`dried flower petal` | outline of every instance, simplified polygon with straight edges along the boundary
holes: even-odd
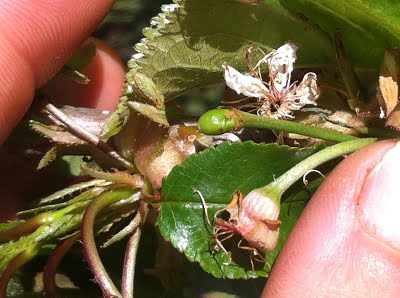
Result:
[[[319,95],[319,89],[317,85],[317,75],[314,73],[310,72],[305,74],[301,83],[297,87],[295,91],[295,96],[299,98],[299,102],[303,105],[299,108],[307,104],[317,105],[316,104],[315,100],[318,99]]]
[[[294,67],[294,63],[297,57],[296,56],[297,46],[291,43],[286,43],[270,55],[266,61],[269,67],[270,78],[275,89],[280,93],[284,88],[288,89],[290,85],[291,75]]]
[[[400,62],[400,49],[387,49],[385,53],[383,61],[380,69],[379,80],[379,84],[377,88],[377,98],[381,109],[381,113],[380,118],[389,117],[388,121],[392,124],[386,123],[391,126],[395,123],[398,125],[397,115],[393,117],[390,115],[395,109],[398,104],[399,96],[399,84],[400,74],[399,70]],[[393,126],[398,129],[399,127]]]
[[[250,97],[260,98],[261,97],[265,97],[269,92],[268,88],[262,83],[262,81],[249,75],[244,75],[242,74],[232,67],[227,65],[228,64],[223,64],[223,68],[225,69],[224,76],[227,86],[233,90],[237,92],[237,94],[241,94]]]

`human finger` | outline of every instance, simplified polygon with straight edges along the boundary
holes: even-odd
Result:
[[[102,20],[111,7],[114,1],[110,0],[87,0],[83,1],[77,0],[68,1],[62,0],[22,0],[16,1],[0,0],[0,21],[1,25],[0,40],[0,79],[2,86],[0,93],[0,143],[2,143],[11,130],[21,118],[29,106],[36,88],[40,87],[56,73],[66,62],[73,52],[94,29],[98,23]]]
[[[122,93],[123,85],[124,81],[125,67],[123,62],[119,55],[108,45],[103,41],[95,39],[90,39],[95,43],[96,49],[96,54],[92,60],[82,71],[91,81],[86,85],[76,83],[66,76],[59,75],[46,84],[45,91],[48,94],[57,102],[77,106],[107,110],[114,110]]]
[[[398,209],[400,211],[400,200],[398,194],[398,169],[400,169],[400,143],[396,140],[387,140],[369,146],[353,154],[340,163],[321,186],[307,206],[287,241],[276,262],[263,293],[263,297],[396,297],[400,294],[400,237]]]

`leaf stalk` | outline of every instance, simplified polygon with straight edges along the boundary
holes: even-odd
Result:
[[[280,200],[284,192],[298,180],[310,171],[322,164],[333,159],[353,152],[377,141],[377,138],[363,138],[340,143],[328,147],[303,160],[268,185],[255,190],[256,191],[261,193],[265,196],[275,199]]]

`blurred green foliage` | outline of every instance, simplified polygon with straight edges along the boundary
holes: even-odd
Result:
[[[133,45],[139,41],[142,36],[142,31],[144,27],[149,26],[149,20],[154,16],[160,12],[160,8],[162,4],[172,3],[172,0],[117,0],[112,10],[93,35],[106,41],[121,54],[126,62],[134,52]]]

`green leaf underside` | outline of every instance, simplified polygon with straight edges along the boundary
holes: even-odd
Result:
[[[253,189],[267,184],[293,166],[316,151],[315,148],[298,149],[274,144],[261,145],[250,142],[229,144],[225,143],[216,148],[212,148],[188,159],[180,166],[175,167],[164,181],[160,213],[158,223],[162,235],[174,245],[178,250],[183,251],[189,260],[199,262],[203,269],[219,278],[253,278],[259,276],[267,276],[275,258],[268,258],[263,268],[256,267],[255,272],[248,266],[243,267],[233,261],[228,265],[230,258],[226,253],[212,251],[215,243],[212,239],[211,228],[205,220],[203,207],[198,195],[193,193],[193,189],[199,190],[205,198],[209,214],[210,221],[213,217],[214,213],[224,208],[230,202],[235,191],[240,190],[245,195]],[[281,230],[282,235],[287,236],[288,230],[292,228],[292,221],[284,221]],[[298,212],[305,206],[301,205],[293,205],[295,210],[301,208]],[[248,260],[238,260],[244,264]]]
[[[280,3],[289,10],[302,14],[311,22],[315,23],[325,31],[332,34],[334,30],[339,29],[343,34],[344,43],[347,49],[351,61],[356,65],[378,65],[382,60],[384,50],[388,47],[400,47],[400,26],[398,21],[400,14],[400,2],[388,0],[354,0],[350,1],[342,0],[279,0]]]

